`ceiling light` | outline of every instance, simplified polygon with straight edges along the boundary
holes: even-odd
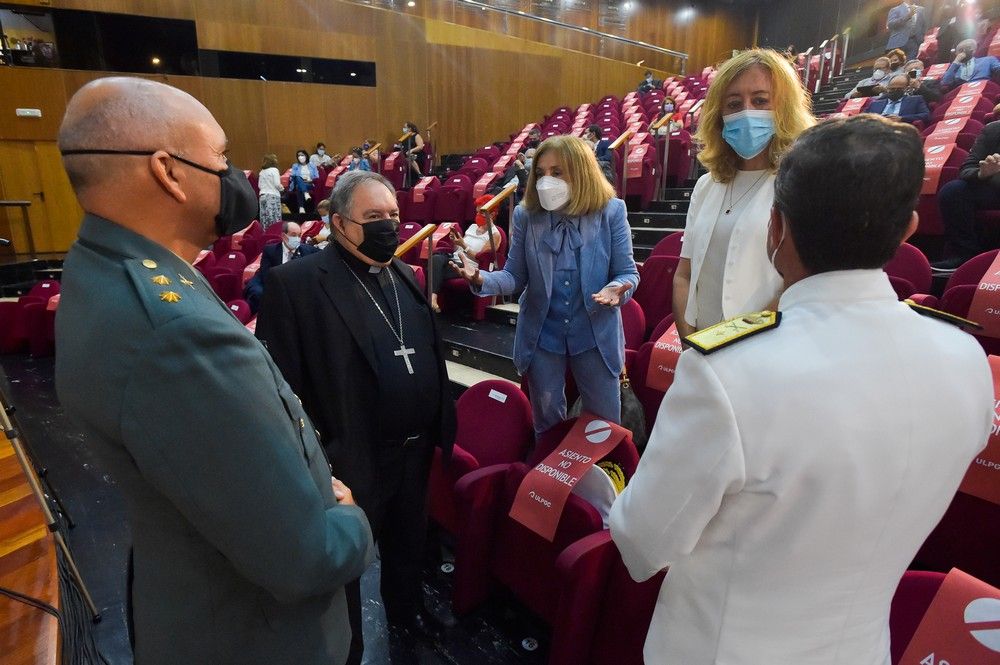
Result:
[[[307,69],[303,68],[298,68],[297,67],[296,72],[302,74],[307,73]]]
[[[411,8],[415,7],[416,6],[416,2],[414,0],[410,0],[407,2],[407,6]]]
[[[350,72],[350,76],[352,77],[356,77],[357,75],[357,73],[355,72]]]
[[[152,57],[151,61],[153,65],[158,65],[162,62],[161,61],[159,57],[153,56],[155,57]]]

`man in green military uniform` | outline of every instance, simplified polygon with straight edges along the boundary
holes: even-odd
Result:
[[[256,201],[244,175],[227,164],[225,133],[205,107],[188,94],[169,86],[139,79],[115,78],[90,82],[71,99],[58,137],[64,163],[85,214],[78,240],[66,258],[57,331],[56,391],[67,412],[81,425],[125,495],[133,539],[132,613],[136,664],[343,664],[350,639],[343,585],[359,576],[374,557],[370,524],[345,485],[336,480],[303,409],[262,346],[236,320],[190,264],[203,246],[246,225],[256,212]]]

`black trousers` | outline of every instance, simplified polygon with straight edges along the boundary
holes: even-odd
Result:
[[[978,236],[975,218],[976,210],[1000,210],[1000,189],[989,181],[955,179],[943,186],[938,193],[938,200],[950,254],[957,258],[968,259],[983,251]]]
[[[459,277],[459,274],[451,264],[451,254],[436,253],[430,257],[433,265],[431,279],[432,293],[438,294],[444,280]]]
[[[401,441],[379,443],[379,469],[376,481],[377,495],[371,506],[362,506],[366,513],[379,549],[381,568],[380,590],[388,622],[406,624],[423,606],[422,575],[423,554],[427,529],[427,488],[433,451],[425,436],[404,445]],[[345,587],[352,637],[347,665],[360,665],[364,649],[360,580],[356,580]]]

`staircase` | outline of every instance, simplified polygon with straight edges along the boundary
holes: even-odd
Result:
[[[812,97],[814,113],[818,118],[835,112],[841,100],[862,80],[870,76],[871,70],[869,66],[868,68],[847,71],[842,75],[836,76],[816,94]]]

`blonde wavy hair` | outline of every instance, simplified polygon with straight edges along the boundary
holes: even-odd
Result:
[[[735,177],[740,158],[723,138],[723,109],[726,91],[733,82],[752,67],[760,67],[771,75],[771,95],[775,132],[768,149],[769,170],[776,170],[780,159],[801,132],[815,124],[811,103],[794,68],[781,54],[771,49],[754,48],[743,51],[722,64],[708,91],[701,113],[698,129],[694,138],[701,148],[698,158],[717,182],[728,183]]]
[[[570,216],[582,216],[602,209],[615,195],[615,190],[605,177],[599,166],[593,149],[581,139],[570,135],[560,135],[548,138],[539,145],[533,158],[533,168],[529,174],[522,203],[526,209],[534,212],[542,209],[537,195],[535,169],[544,155],[551,151],[557,154],[564,171],[562,176],[569,185],[571,199],[563,211]]]

